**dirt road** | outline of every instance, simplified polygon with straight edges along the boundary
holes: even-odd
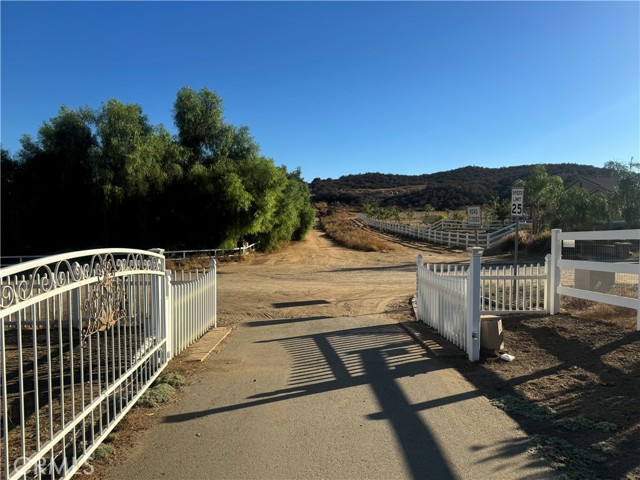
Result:
[[[468,255],[463,250],[432,246],[428,247],[409,243],[397,243],[395,250],[388,252],[360,252],[340,247],[320,230],[314,229],[304,242],[295,243],[275,254],[255,254],[238,263],[220,263],[219,268],[219,288],[218,292],[219,322],[223,325],[249,320],[301,317],[312,315],[341,316],[353,316],[377,313],[403,314],[406,318],[408,301],[415,292],[416,255],[421,254],[427,260],[442,262],[468,262]]]

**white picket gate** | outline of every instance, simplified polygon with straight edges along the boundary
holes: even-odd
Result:
[[[471,249],[470,262],[469,268],[454,275],[443,275],[435,272],[430,266],[423,263],[423,258],[420,254],[417,259],[417,319],[436,329],[441,335],[465,351],[471,361],[479,361],[480,345],[480,260],[483,249],[476,247]]]

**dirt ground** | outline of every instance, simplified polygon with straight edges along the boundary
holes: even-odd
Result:
[[[536,441],[539,451],[552,459],[569,478],[640,478],[640,332],[635,332],[635,311],[565,304],[566,313],[556,316],[509,315],[503,317],[506,349],[517,358],[512,363],[505,362],[489,353],[479,364],[472,365],[463,360],[448,360],[487,396],[511,414]],[[359,315],[383,313],[398,321],[412,320],[410,301],[415,292],[415,255],[422,254],[427,263],[466,263],[469,257],[464,250],[415,243],[384,236],[394,241],[396,248],[388,252],[359,252],[340,247],[316,227],[305,241],[294,243],[278,252],[270,254],[252,254],[237,262],[220,262],[218,268],[218,312],[219,326],[262,320]],[[117,456],[126,455],[127,446],[135,442],[135,432],[151,423],[171,404],[151,409],[136,408],[115,432],[112,444]],[[186,363],[178,356],[166,369],[193,378],[207,363]],[[101,478],[114,458],[94,463],[97,478]],[[483,262],[506,262],[508,256],[485,256]]]

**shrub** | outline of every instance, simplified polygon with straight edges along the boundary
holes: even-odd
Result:
[[[161,383],[148,389],[140,398],[138,402],[138,405],[145,408],[154,407],[168,401],[174,396],[176,391],[174,387],[166,383]]]

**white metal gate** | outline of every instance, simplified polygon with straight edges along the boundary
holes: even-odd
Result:
[[[32,261],[1,270],[0,285],[0,371],[1,377],[0,430],[2,449],[0,469],[3,478],[64,478],[86,469],[93,451],[134,404],[168,362],[167,327],[164,315],[167,298],[164,257],[157,253],[139,250],[102,249],[81,251]]]

